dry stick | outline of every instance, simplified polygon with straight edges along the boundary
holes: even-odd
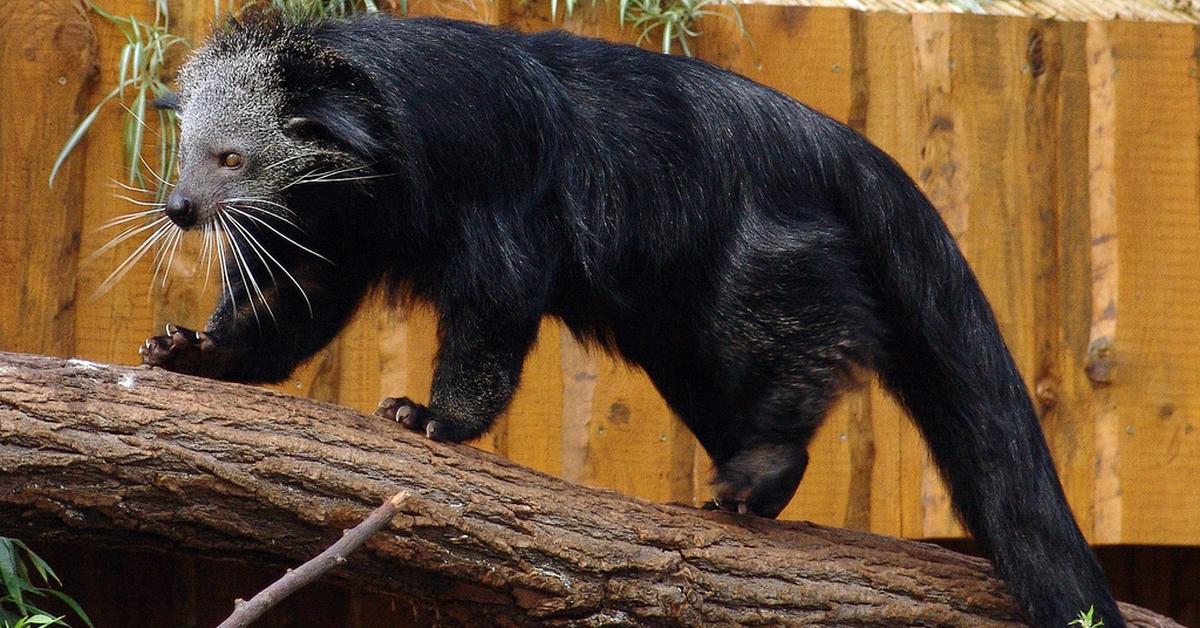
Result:
[[[408,498],[408,492],[401,492],[388,499],[356,526],[347,532],[335,543],[318,555],[294,570],[289,569],[283,576],[247,601],[236,600],[234,612],[217,628],[245,628],[285,598],[346,561],[346,557],[387,524],[397,513],[399,508]]]

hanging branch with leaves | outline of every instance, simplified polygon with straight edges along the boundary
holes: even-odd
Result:
[[[49,181],[52,185],[61,166],[90,129],[101,111],[114,100],[126,111],[123,126],[123,142],[127,172],[127,186],[149,189],[147,173],[152,172],[143,153],[145,134],[148,130],[157,135],[158,171],[164,176],[173,171],[177,152],[178,132],[175,111],[150,109],[154,100],[170,91],[166,69],[176,52],[182,52],[190,47],[186,39],[170,32],[169,9],[165,0],[154,0],[155,15],[153,23],[138,20],[135,16],[123,17],[112,14],[93,4],[90,9],[120,29],[126,40],[120,54],[117,85],[108,92],[76,128],[61,150],[50,173]],[[147,112],[154,113],[154,128],[147,121]],[[156,185],[160,201],[165,191],[163,186]]]
[[[49,586],[61,585],[61,581],[48,564],[20,540],[6,537],[0,537],[0,616],[0,628],[36,628],[58,626],[68,626],[65,615],[58,615],[43,609],[33,602],[31,598],[53,598],[65,605],[90,628],[94,627],[89,617],[72,597]],[[35,585],[34,572],[41,580],[42,586]]]

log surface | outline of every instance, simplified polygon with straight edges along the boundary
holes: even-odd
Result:
[[[183,548],[239,560],[294,565],[318,553],[385,499],[403,489],[412,495],[388,528],[368,541],[336,574],[356,586],[393,593],[417,607],[432,609],[444,625],[707,625],[758,624],[980,626],[1019,625],[1019,613],[986,562],[931,545],[797,522],[779,522],[651,503],[558,480],[465,445],[433,443],[391,422],[336,406],[259,389],[152,370],[0,352],[0,534],[47,540],[81,539],[169,550]],[[1122,605],[1131,626],[1179,626],[1172,621],[1134,606]]]

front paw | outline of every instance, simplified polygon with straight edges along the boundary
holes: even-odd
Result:
[[[224,372],[227,361],[224,351],[208,334],[169,324],[166,327],[166,334],[149,338],[139,349],[143,364],[160,367],[174,372],[217,378]]]
[[[391,397],[385,397],[380,403],[374,414],[378,416],[399,422],[407,428],[415,431],[424,432],[427,437],[436,441],[448,440],[448,435],[444,422],[438,419],[436,415],[425,406],[413,401],[406,397],[397,398]]]

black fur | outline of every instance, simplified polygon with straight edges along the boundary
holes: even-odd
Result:
[[[248,315],[246,286],[232,278],[241,306],[224,299],[209,324],[205,348],[190,337],[154,341],[148,363],[248,382],[280,380],[338,333],[366,291],[380,282],[398,294],[431,302],[440,310],[440,345],[430,407],[403,411],[434,437],[462,441],[482,435],[508,403],[543,315],[559,317],[578,337],[610,349],[645,369],[668,403],[696,435],[717,466],[719,504],[775,517],[791,498],[807,464],[806,446],[854,364],[873,367],[913,414],[949,484],[956,507],[1035,625],[1059,628],[1093,604],[1110,628],[1123,625],[1099,568],[1068,510],[1031,403],[983,294],[937,212],[895,162],[850,129],[773,90],[708,64],[554,32],[526,35],[448,20],[371,18],[298,25],[262,20],[226,26],[208,47],[230,56],[270,50],[286,103],[275,126],[296,118],[306,140],[353,155],[379,178],[280,191],[278,198],[303,219],[304,243],[333,262],[308,257],[275,238],[272,247],[309,290],[313,313],[287,281],[267,290],[278,322],[257,322]]]

